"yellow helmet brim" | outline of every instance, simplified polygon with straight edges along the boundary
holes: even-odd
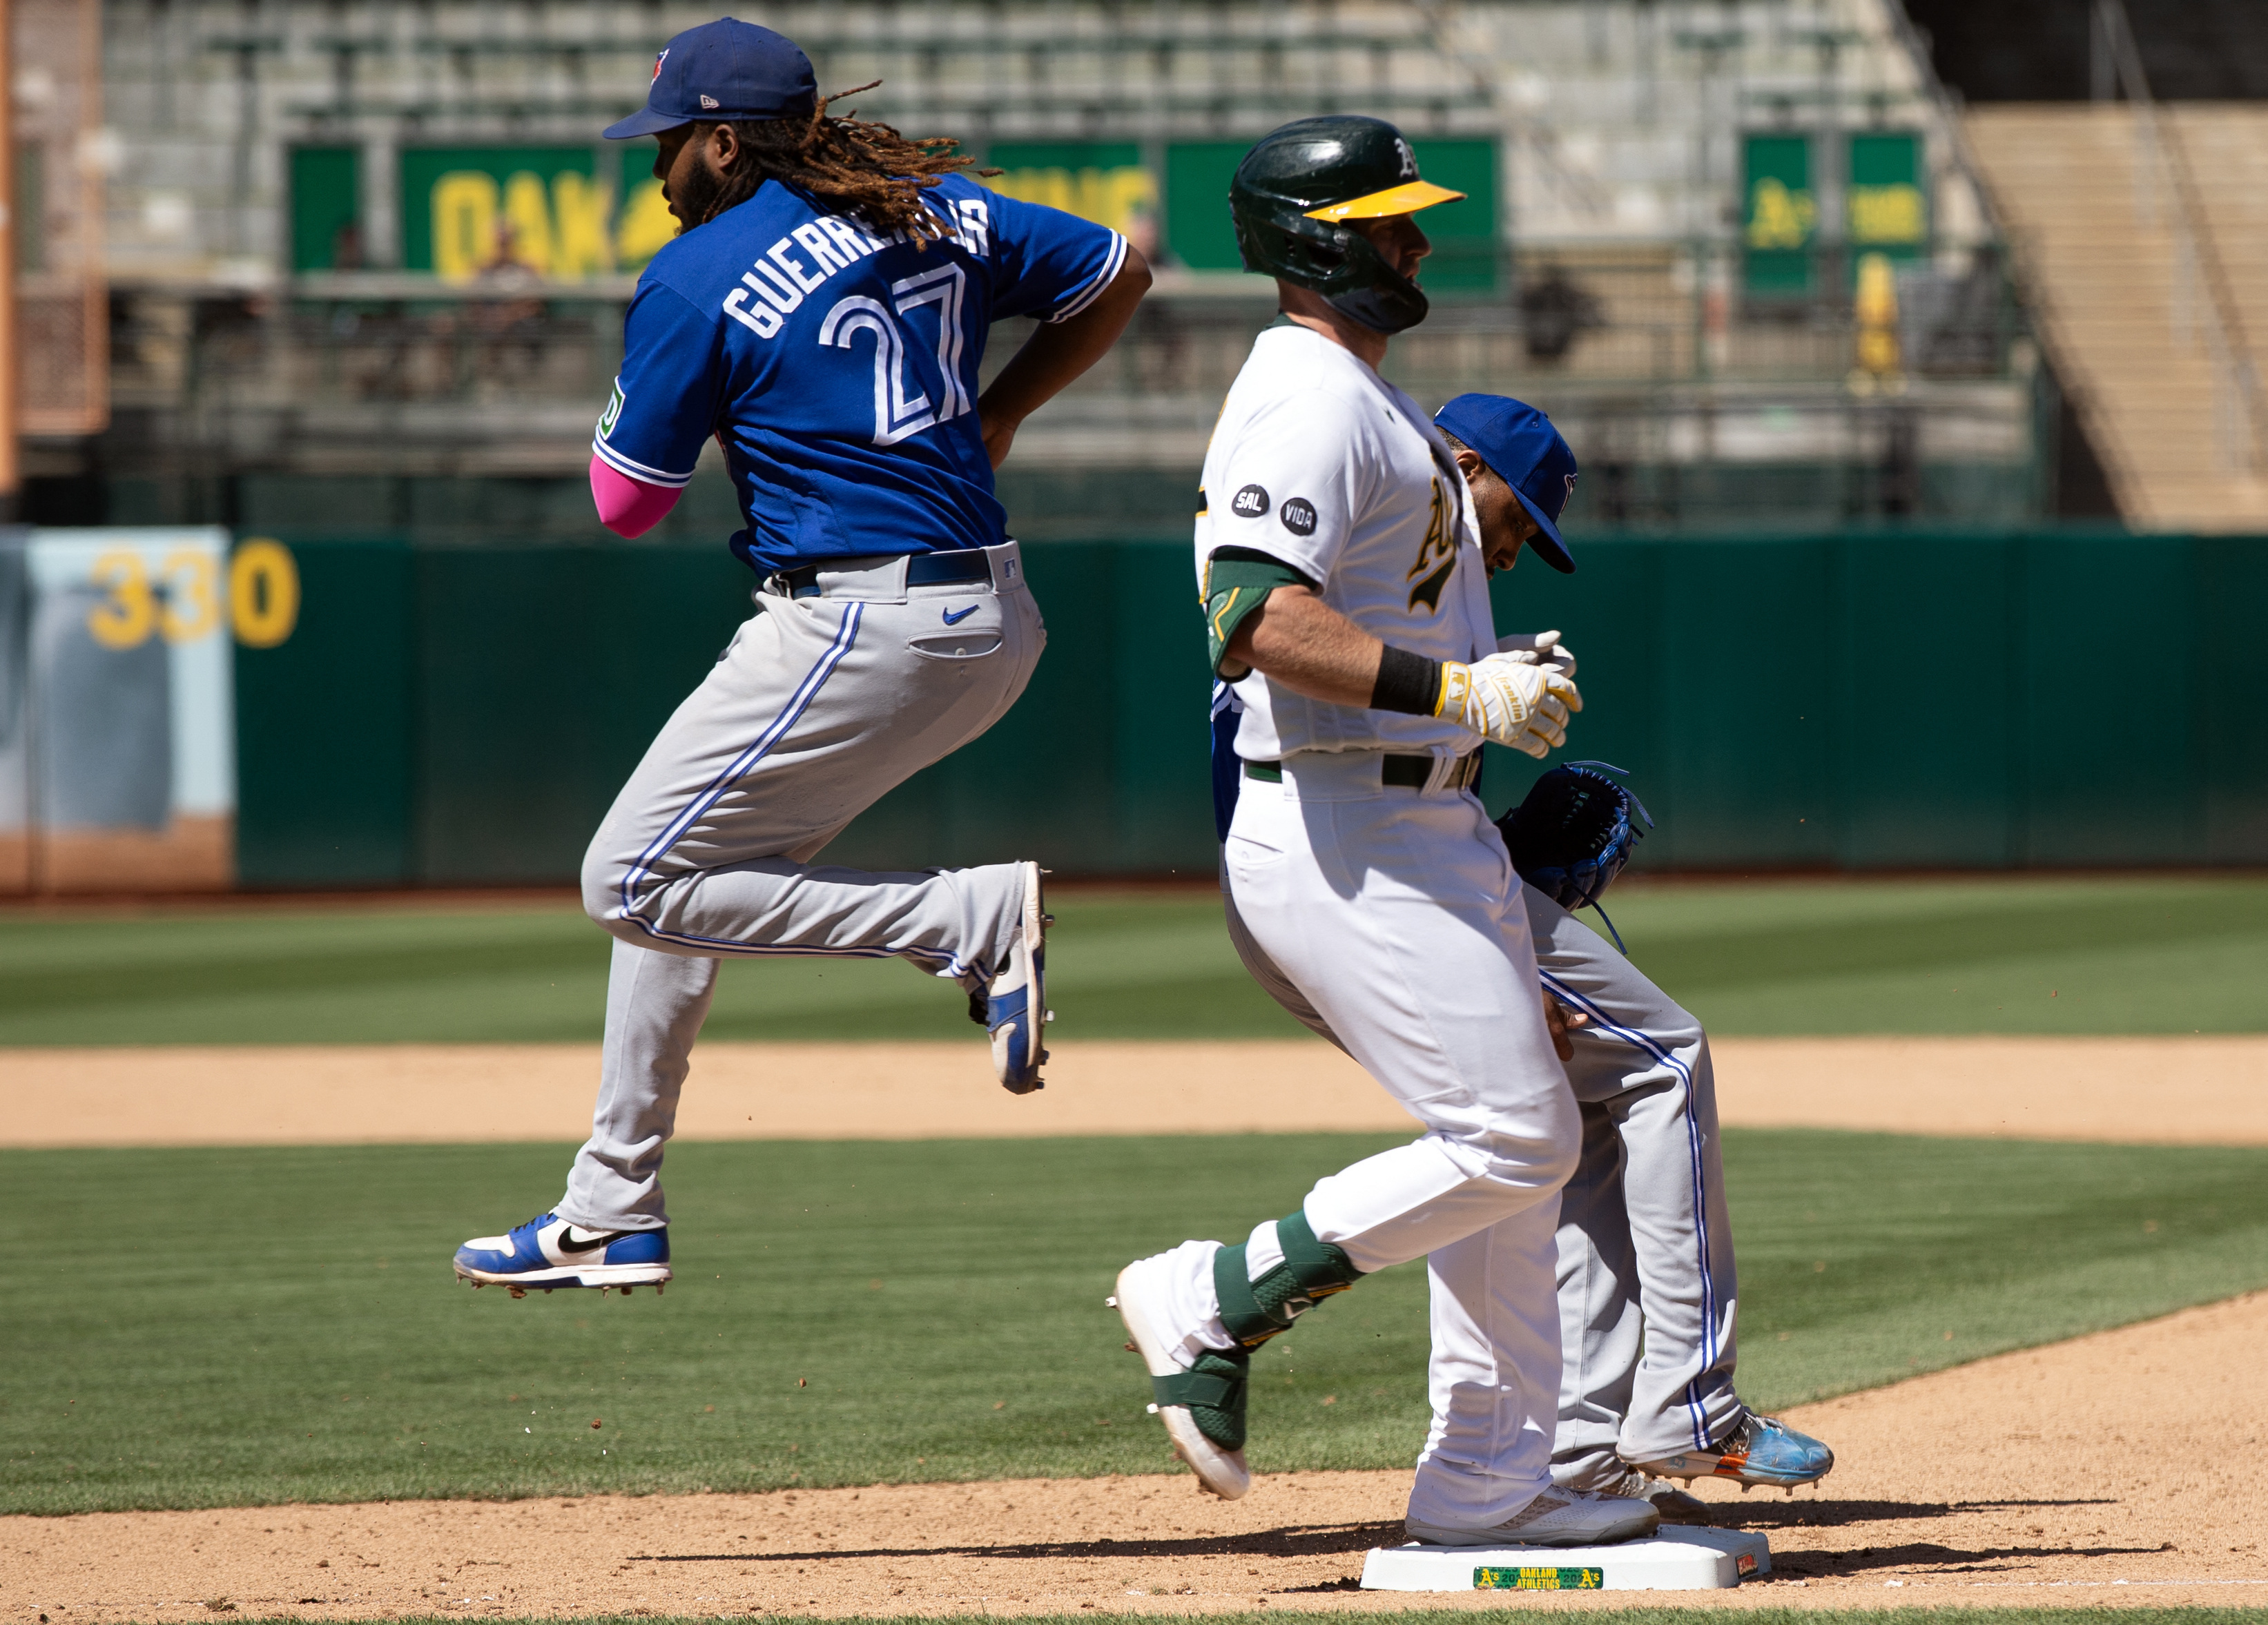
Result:
[[[1435,205],[1464,199],[1467,195],[1418,180],[1342,202],[1307,211],[1307,217],[1330,224],[1350,219],[1368,219],[1410,214]]]

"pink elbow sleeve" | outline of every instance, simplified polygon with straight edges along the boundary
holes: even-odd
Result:
[[[675,489],[648,484],[626,476],[594,454],[589,466],[590,485],[601,524],[624,538],[635,539],[649,530],[671,511],[681,492]]]

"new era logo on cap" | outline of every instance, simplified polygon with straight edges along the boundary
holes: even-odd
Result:
[[[699,103],[704,110],[715,109],[720,107],[721,103],[714,98],[705,93],[699,95]]]

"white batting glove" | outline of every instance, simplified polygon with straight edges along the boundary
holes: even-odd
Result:
[[[1559,667],[1564,675],[1572,678],[1576,671],[1575,658],[1568,649],[1558,641],[1563,634],[1557,629],[1537,633],[1509,635],[1499,639],[1496,646],[1498,652],[1511,656],[1524,664],[1551,665]]]
[[[1568,706],[1556,695],[1548,693],[1538,702],[1528,725],[1528,732],[1513,746],[1540,761],[1549,749],[1562,746],[1565,743],[1566,727],[1570,713]]]
[[[1515,653],[1493,653],[1470,665],[1444,661],[1442,697],[1437,715],[1453,717],[1476,734],[1541,759],[1554,744],[1564,743],[1565,722],[1570,712],[1581,710],[1581,697],[1574,683],[1554,664],[1535,664],[1533,650],[1527,663]]]

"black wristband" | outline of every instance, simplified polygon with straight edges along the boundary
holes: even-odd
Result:
[[[1442,679],[1442,662],[1388,644],[1383,647],[1379,670],[1369,704],[1369,708],[1425,716],[1433,715],[1440,702]]]

